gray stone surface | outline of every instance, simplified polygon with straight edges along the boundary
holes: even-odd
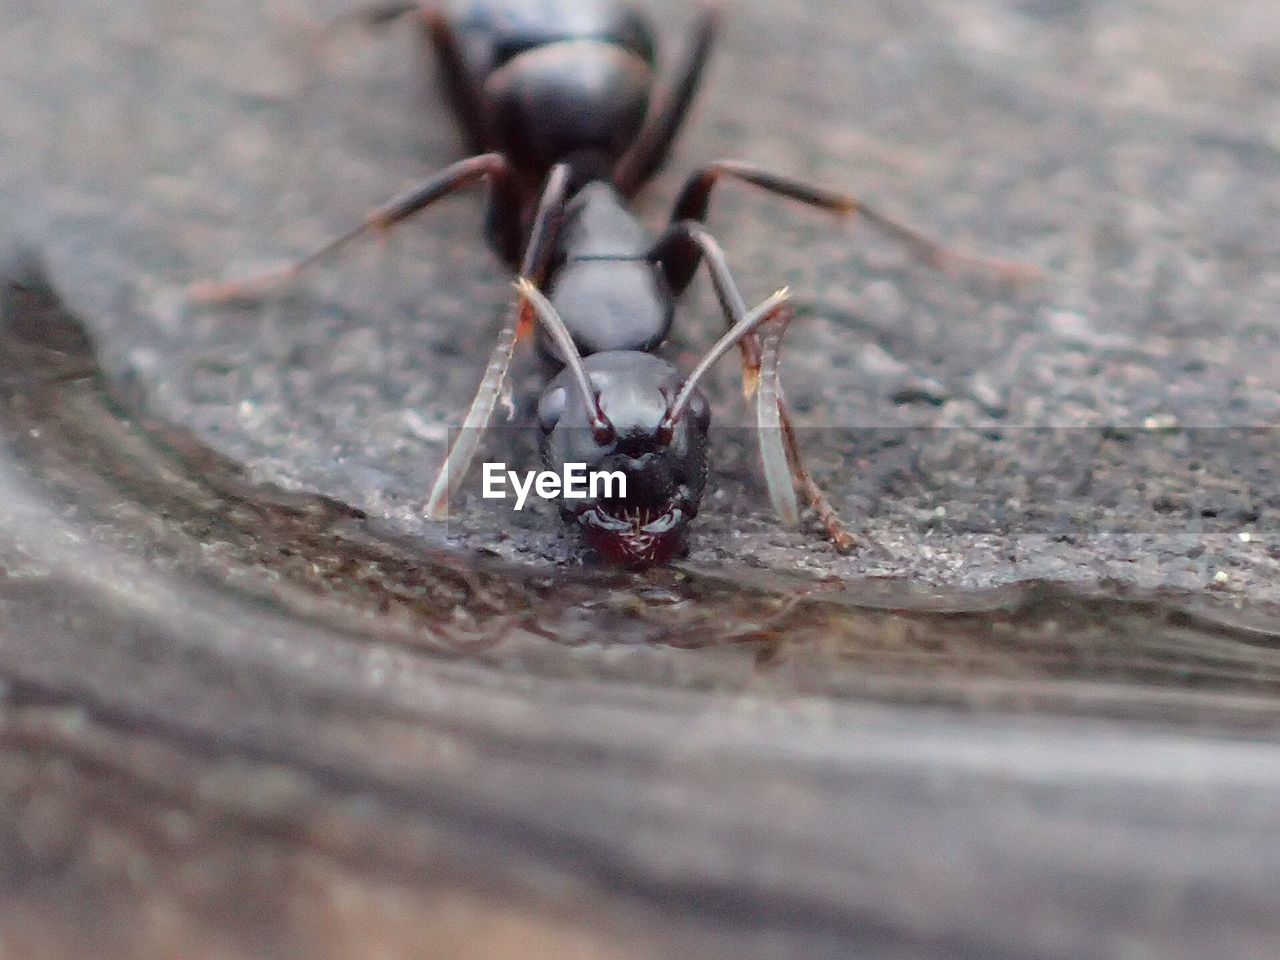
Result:
[[[1002,300],[925,270],[867,231],[728,188],[712,218],[751,297],[790,283],[807,307],[786,344],[785,379],[806,428],[835,430],[806,437],[816,471],[849,521],[883,546],[840,559],[808,533],[778,530],[768,514],[727,363],[720,389],[718,462],[692,559],[713,564],[750,556],[771,567],[980,585],[1036,578],[1125,582],[1273,597],[1276,501],[1271,444],[1236,427],[1269,427],[1277,411],[1277,129],[1277,11],[1265,1],[1211,10],[1192,3],[1106,5],[1064,3],[933,3],[906,13],[887,5],[745,4],[733,14],[694,119],[669,171],[641,200],[655,228],[681,175],[699,160],[737,155],[858,192],[888,210],[966,248],[1016,257],[1048,269],[1049,279],[1029,296]],[[38,4],[8,3],[3,59],[8,85],[4,163],[12,222],[41,252],[56,286],[90,326],[109,372],[136,385],[144,408],[199,435],[267,480],[336,497],[430,541],[443,535],[417,519],[426,488],[481,369],[508,281],[479,238],[479,201],[459,200],[314,274],[291,297],[260,308],[192,314],[181,303],[183,283],[275,263],[346,227],[373,205],[458,155],[458,138],[421,80],[425,69],[410,28],[373,37],[321,27],[333,4],[88,4],[63,17]],[[548,511],[536,519],[469,515],[448,530],[453,542],[536,564],[573,557]],[[682,308],[676,355],[689,359],[716,331],[713,303],[703,284]],[[886,446],[861,430],[926,427]],[[677,40],[686,12],[662,18],[666,40]],[[1149,427],[1201,430],[1151,436]]]

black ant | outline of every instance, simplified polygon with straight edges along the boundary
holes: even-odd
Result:
[[[797,486],[839,549],[854,545],[826,498],[804,469],[777,377],[777,345],[788,318],[783,290],[749,312],[719,246],[703,226],[714,186],[725,180],[738,181],[844,217],[858,216],[943,270],[968,259],[854,199],[734,160],[711,163],[690,176],[676,200],[669,227],[655,240],[628,210],[627,202],[664,164],[693,100],[720,22],[719,5],[705,5],[696,22],[689,52],[662,96],[654,96],[656,55],[653,32],[641,13],[606,0],[477,0],[455,17],[433,3],[390,3],[349,17],[370,27],[413,16],[420,22],[442,73],[444,90],[472,154],[368,215],[363,223],[284,269],[232,283],[198,284],[191,295],[204,302],[252,298],[369,231],[385,230],[462,188],[488,182],[488,242],[519,277],[519,306],[508,315],[473,403],[430,494],[426,512],[441,519],[466,472],[498,400],[515,345],[540,323],[539,350],[563,370],[549,382],[537,405],[543,462],[558,472],[568,463],[626,474],[626,497],[559,500],[562,514],[600,555],[628,565],[658,564],[686,550],[688,522],[696,515],[705,480],[710,406],[696,386],[710,365],[736,344],[741,348],[745,393],[755,393],[762,459],[771,500],[784,523],[798,521]],[[687,378],[654,353],[670,333],[676,300],[705,261],[729,330]],[[1017,265],[990,263],[985,268],[1011,279],[1024,269]],[[756,329],[775,318],[775,334],[762,340]]]

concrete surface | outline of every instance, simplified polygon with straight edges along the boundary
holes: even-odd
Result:
[[[729,188],[711,219],[751,297],[790,283],[808,308],[786,344],[786,382],[808,439],[817,473],[848,520],[884,546],[842,560],[808,534],[777,529],[754,476],[745,417],[726,369],[721,382],[719,461],[692,559],[720,563],[750,555],[770,567],[979,585],[1034,578],[1275,594],[1274,460],[1265,434],[1276,414],[1277,196],[1277,11],[1263,1],[1214,12],[1193,4],[1035,3],[935,3],[905,13],[890,5],[747,4],[733,13],[692,124],[668,172],[641,201],[655,229],[682,174],[700,160],[737,155],[858,192],[892,213],[966,248],[1018,258],[1048,269],[1051,278],[1028,298],[1001,300],[924,270],[869,232]],[[400,231],[384,253],[373,244],[317,272],[290,299],[259,309],[190,314],[179,300],[183,283],[275,263],[342,229],[380,201],[458,155],[458,139],[440,106],[421,91],[424,68],[408,25],[374,37],[322,27],[339,4],[87,5],[59,18],[32,4],[10,3],[4,61],[11,89],[4,163],[19,231],[40,249],[56,286],[90,326],[108,371],[135,385],[145,409],[196,432],[265,479],[334,496],[415,535],[438,538],[417,512],[483,363],[508,281],[479,238],[479,201],[459,200]],[[449,529],[456,542],[534,563],[572,558],[550,512],[538,520],[464,518]],[[677,355],[689,359],[716,331],[705,284],[683,306]],[[662,18],[670,42],[686,17]]]

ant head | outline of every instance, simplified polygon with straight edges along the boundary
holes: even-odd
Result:
[[[662,426],[680,386],[680,375],[671,365],[653,355],[636,351],[611,351],[593,355],[582,361],[597,403],[612,430],[602,435],[592,428],[588,411],[568,369],[552,380],[539,402],[538,417],[542,432],[542,456],[547,468],[561,474],[568,463],[585,465],[587,496],[560,499],[561,514],[578,528],[589,547],[608,560],[633,567],[661,563],[686,551],[688,523],[696,514],[706,477],[706,447],[710,416],[708,404],[700,392],[691,400],[687,414],[669,431]]]
[[[708,404],[697,385],[717,359],[781,310],[788,294],[781,290],[738,321],[707,354],[687,379],[666,361],[642,351],[604,351],[582,359],[570,334],[548,300],[524,279],[517,284],[525,307],[530,308],[555,342],[567,367],[550,383],[539,404],[543,460],[549,468],[568,477],[570,466],[582,465],[587,477],[586,496],[571,496],[567,488],[561,501],[561,514],[578,524],[588,544],[607,559],[635,567],[663,562],[687,549],[687,524],[696,514],[706,477],[706,446],[710,417]]]

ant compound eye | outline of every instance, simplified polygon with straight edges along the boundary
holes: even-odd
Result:
[[[564,387],[556,387],[544,393],[538,403],[537,415],[540,427],[544,433],[550,433],[555,427],[563,415],[566,402],[566,391]]]

